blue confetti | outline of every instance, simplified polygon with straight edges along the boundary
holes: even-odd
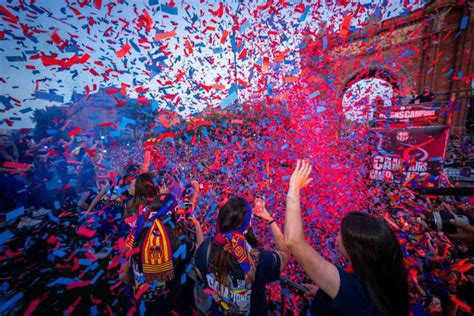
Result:
[[[35,95],[34,93],[35,98],[40,99],[42,99],[56,102],[63,103],[64,103],[64,97],[53,93],[44,92],[40,91],[35,91]]]
[[[312,99],[320,95],[320,91],[315,91],[315,92],[309,95],[309,99]]]
[[[237,94],[236,92],[232,92],[227,98],[222,101],[220,105],[222,109],[226,108],[227,107],[235,101],[237,100]]]
[[[25,211],[24,207],[19,207],[21,208],[16,209],[5,214],[6,218],[7,221],[18,218],[19,216],[23,215]]]
[[[16,236],[9,230],[3,231],[5,232],[0,233],[0,244],[2,244],[2,245],[13,237]]]
[[[161,10],[165,13],[176,15],[177,15],[178,11],[179,10],[175,7],[167,6],[162,4],[161,6]]]
[[[61,277],[48,284],[47,287],[51,287],[57,285],[68,285],[68,284],[80,281],[79,279],[72,279]]]
[[[119,129],[119,130],[123,130],[125,129],[127,125],[136,125],[136,120],[127,117],[123,117],[120,124]],[[111,132],[110,134],[112,134]]]
[[[468,24],[469,18],[468,16],[463,16],[460,23],[460,30],[462,30],[466,29]]]
[[[19,292],[9,300],[5,302],[2,302],[1,306],[0,304],[0,313],[2,314],[7,311],[13,308],[19,300],[20,301],[23,297],[23,292]]]
[[[182,261],[186,256],[186,244],[182,244],[173,254],[173,258],[176,259],[180,258]]]
[[[301,22],[305,21],[306,18],[309,12],[310,6],[311,5],[305,5],[305,9],[302,15],[299,20]]]
[[[100,270],[91,281],[90,283],[93,284],[97,283],[96,282],[104,272],[104,270]]]

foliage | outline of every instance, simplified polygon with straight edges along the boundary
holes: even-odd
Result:
[[[34,131],[34,137],[37,142],[46,137],[53,136],[54,139],[65,138],[67,137],[66,133],[61,129],[66,123],[66,119],[63,110],[59,107],[55,106],[51,106],[43,109],[34,109],[32,120],[36,125]]]

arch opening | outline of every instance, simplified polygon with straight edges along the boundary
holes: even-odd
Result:
[[[368,123],[372,121],[375,112],[384,108],[391,106],[394,92],[398,93],[399,85],[397,78],[389,71],[385,69],[374,68],[372,69],[366,69],[358,72],[349,78],[344,85],[342,103],[342,107],[344,114],[345,120],[361,123]]]

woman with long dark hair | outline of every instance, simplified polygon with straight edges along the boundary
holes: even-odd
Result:
[[[198,248],[195,258],[198,276],[212,294],[212,303],[209,311],[211,315],[266,315],[268,307],[266,303],[265,284],[278,280],[281,272],[286,268],[289,260],[289,253],[284,241],[283,235],[275,221],[268,212],[262,202],[256,215],[267,222],[271,229],[275,244],[276,251],[269,251],[259,248],[259,243],[251,227],[252,213],[252,207],[244,198],[234,197],[228,200],[219,212],[217,223],[217,233],[212,238],[208,239]]]
[[[125,218],[139,213],[138,212],[141,207],[142,209],[149,204],[158,193],[155,185],[153,181],[153,177],[148,173],[142,173],[137,176],[135,180],[132,180],[131,185],[131,190],[129,192],[133,197],[129,202],[125,210]]]
[[[300,190],[312,181],[309,177],[312,168],[308,163],[298,160],[296,168],[291,176],[286,205],[285,232],[285,240],[291,252],[302,265],[305,271],[319,289],[312,304],[312,310],[317,315],[371,315],[404,316],[409,315],[409,299],[407,278],[400,246],[395,234],[383,220],[361,212],[353,212],[344,217],[341,223],[341,230],[337,238],[338,246],[343,256],[349,260],[353,273],[347,272],[326,260],[306,242],[300,208]]]

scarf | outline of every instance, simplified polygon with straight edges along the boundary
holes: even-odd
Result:
[[[163,223],[159,218],[156,218],[147,233],[143,242],[141,254],[142,270],[145,275],[151,275],[160,281],[165,281],[172,280],[174,277],[173,254],[170,240]]]
[[[152,224],[145,233],[145,237],[142,242],[141,247],[141,260],[142,270],[146,277],[159,280],[160,281],[168,281],[174,278],[173,254],[171,242],[163,222],[161,218],[166,215],[176,207],[177,203],[175,196],[171,196],[160,208],[152,218]],[[139,218],[135,235],[135,241],[144,229],[150,210],[148,206],[143,215]]]
[[[252,268],[251,259],[249,252],[247,248],[247,242],[244,234],[250,226],[251,221],[252,217],[252,209],[249,203],[247,201],[246,213],[243,221],[239,227],[235,230],[226,232],[220,232],[218,227],[218,232],[214,239],[215,243],[222,249],[231,255],[237,262],[240,267],[246,275],[250,272]]]

